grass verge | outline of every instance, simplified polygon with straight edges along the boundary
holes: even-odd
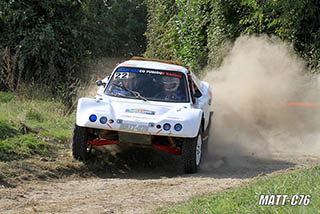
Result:
[[[60,103],[54,101],[32,100],[21,99],[9,93],[1,92],[0,95],[0,161],[6,162],[15,160],[19,160],[31,157],[35,155],[51,155],[58,154],[59,150],[64,149],[68,144],[68,139],[71,137],[72,129],[74,122],[74,115],[64,116],[64,106]]]
[[[25,99],[7,92],[0,92],[0,185],[9,186],[14,186],[24,181],[42,178],[55,178],[76,173],[81,173],[86,167],[83,163],[73,160],[70,154],[70,140],[75,119],[75,114],[67,115],[63,114],[66,110],[64,105],[54,100],[45,100]]]
[[[39,180],[57,179],[69,177],[73,179],[83,177],[95,177],[105,173],[106,169],[115,173],[121,172],[114,163],[116,161],[114,156],[110,153],[103,153],[98,157],[92,158],[87,162],[81,162],[74,159],[71,154],[70,143],[75,120],[75,114],[66,115],[67,110],[65,106],[56,100],[47,100],[31,98],[25,98],[4,92],[0,92],[0,187],[15,187],[23,183]],[[94,150],[95,154],[99,156],[100,152]]]
[[[218,193],[209,196],[194,198],[187,202],[177,205],[172,205],[171,208],[159,210],[159,213],[166,214],[190,213],[194,214],[217,213],[285,213],[318,213],[320,209],[320,167],[319,166],[308,169],[303,169],[297,170],[287,173],[261,178],[254,182],[239,188]],[[272,203],[271,195],[284,195],[282,194],[288,195],[285,201],[283,196],[279,200],[277,206],[277,196]],[[261,201],[263,205],[259,205],[261,195],[269,195],[269,200],[262,199]],[[309,201],[307,198],[306,195],[310,195]]]

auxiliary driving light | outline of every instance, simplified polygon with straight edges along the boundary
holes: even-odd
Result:
[[[97,116],[94,114],[93,114],[89,116],[89,120],[92,122],[95,122],[97,120]]]
[[[100,118],[100,122],[101,124],[105,124],[107,121],[107,117],[104,116]]]
[[[175,131],[177,131],[178,132],[182,130],[182,125],[178,123],[177,124],[176,123],[174,127]]]
[[[170,130],[171,126],[169,123],[167,123],[163,125],[163,129],[166,131]]]

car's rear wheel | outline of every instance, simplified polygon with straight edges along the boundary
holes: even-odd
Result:
[[[186,139],[182,147],[182,154],[184,170],[185,173],[196,173],[198,169],[200,166],[203,154],[203,147],[202,132],[202,128],[200,127],[198,134],[195,138]]]
[[[87,128],[75,125],[72,138],[72,154],[74,158],[80,160],[84,161],[87,160],[91,151],[91,145],[89,148],[88,144],[88,140],[89,134],[87,130]]]

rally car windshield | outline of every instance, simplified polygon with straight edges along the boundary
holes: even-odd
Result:
[[[186,81],[185,76],[180,72],[157,70],[146,69],[130,68],[118,68],[111,77],[105,92],[107,95],[121,97],[133,98],[147,100],[167,102],[189,102],[188,90]]]

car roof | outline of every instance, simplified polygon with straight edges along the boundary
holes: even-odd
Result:
[[[177,71],[182,72],[186,74],[188,73],[188,69],[180,64],[179,62],[170,61],[154,59],[142,58],[138,57],[134,57],[129,60],[121,63],[116,67],[134,67],[150,69],[155,69],[164,70]]]

